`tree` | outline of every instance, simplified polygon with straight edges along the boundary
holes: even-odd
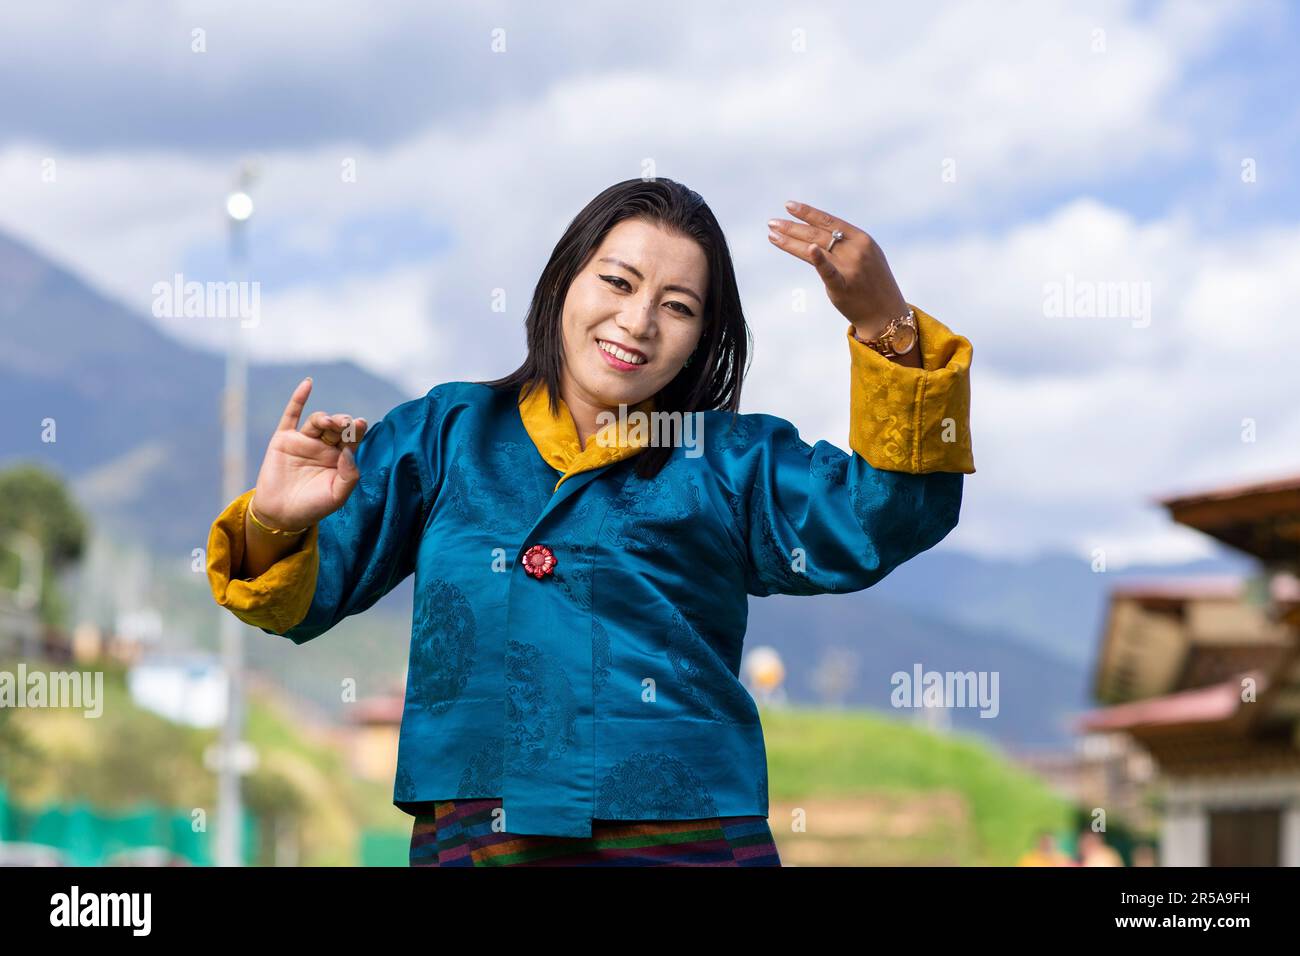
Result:
[[[36,540],[42,550],[43,572],[38,615],[48,626],[64,625],[65,607],[57,586],[57,574],[80,559],[85,545],[87,529],[87,519],[70,494],[62,478],[39,464],[21,464],[0,471],[0,590],[11,590],[18,584],[21,558],[15,547],[15,532],[24,532]]]

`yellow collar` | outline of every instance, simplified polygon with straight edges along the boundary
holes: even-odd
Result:
[[[585,449],[580,448],[576,425],[563,398],[558,398],[559,414],[553,417],[549,411],[548,391],[544,383],[539,382],[526,397],[519,401],[519,410],[525,429],[545,461],[564,475],[556,482],[555,489],[573,475],[617,462],[638,453],[643,447],[649,428],[629,430],[627,420],[621,423],[616,420],[605,425],[588,439]],[[648,414],[654,410],[653,396],[631,408],[628,412],[641,411]]]

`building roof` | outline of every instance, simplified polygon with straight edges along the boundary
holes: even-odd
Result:
[[[1132,698],[1155,697],[1218,683],[1230,675],[1255,668],[1272,669],[1294,643],[1294,636],[1273,615],[1273,608],[1293,605],[1297,583],[1291,576],[1277,574],[1269,580],[1218,575],[1181,578],[1148,578],[1117,584],[1110,591],[1091,690],[1095,699],[1116,705]]]
[[[1232,679],[1206,687],[1126,703],[1087,712],[1077,719],[1075,726],[1079,732],[1097,732],[1159,727],[1168,728],[1201,724],[1220,724],[1231,721],[1238,715],[1242,705],[1242,679],[1249,676],[1255,680],[1257,690],[1262,692],[1268,681],[1264,671],[1251,671]]]
[[[1173,520],[1211,536],[1230,546],[1271,564],[1300,569],[1300,473],[1262,481],[1222,486],[1195,493],[1163,497],[1155,500],[1168,510]]]
[[[1252,579],[1238,575],[1201,575],[1195,576],[1162,578],[1148,577],[1118,583],[1110,589],[1111,599],[1122,598],[1140,600],[1184,602],[1198,600],[1241,600],[1250,598]],[[1267,582],[1268,593],[1272,601],[1283,604],[1300,603],[1300,578],[1293,574],[1280,572],[1270,576]]]
[[[1297,644],[1300,611],[1300,473],[1267,480],[1236,484],[1156,499],[1177,523],[1196,529],[1261,561],[1264,567],[1247,578],[1219,576],[1190,579],[1147,579],[1112,588],[1094,688],[1096,698],[1119,702],[1081,715],[1074,723],[1077,733],[1124,732],[1142,744],[1166,774],[1294,772],[1300,765],[1295,728],[1300,721],[1300,648]],[[1256,692],[1248,707],[1242,698],[1245,678],[1253,678]]]
[[[1168,508],[1186,506],[1203,502],[1228,500],[1244,497],[1254,497],[1276,493],[1300,492],[1300,473],[1266,480],[1226,485],[1198,492],[1169,496],[1156,499],[1158,503]]]
[[[1205,600],[1232,600],[1240,598],[1247,585],[1246,579],[1238,575],[1205,575],[1194,577],[1146,578],[1118,583],[1110,589],[1111,598],[1120,598],[1185,601],[1198,599]]]

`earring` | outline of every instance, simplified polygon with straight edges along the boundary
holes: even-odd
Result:
[[[690,366],[696,354],[697,349],[692,352],[688,357],[684,364],[684,368]]]

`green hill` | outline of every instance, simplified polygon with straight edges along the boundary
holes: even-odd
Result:
[[[785,863],[883,865],[1012,865],[1032,844],[1036,831],[1046,828],[1068,833],[1073,823],[1072,804],[1049,791],[1041,779],[1019,768],[977,736],[935,734],[922,727],[863,710],[832,711],[769,707],[761,709],[769,762],[770,824]],[[792,828],[801,809],[807,821],[804,832]]]

